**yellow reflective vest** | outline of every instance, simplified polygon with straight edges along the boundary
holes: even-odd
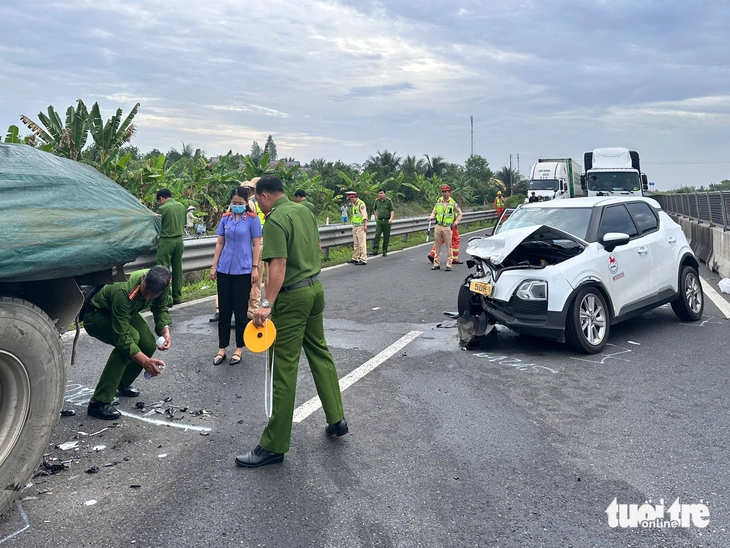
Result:
[[[363,223],[363,216],[361,210],[361,206],[365,205],[361,199],[358,199],[355,203],[351,205],[350,211],[350,215],[351,221],[353,226],[361,226]]]
[[[455,219],[455,209],[456,203],[453,198],[449,198],[448,202],[445,203],[442,197],[436,204],[436,216],[435,218],[437,223],[443,225],[452,225]]]

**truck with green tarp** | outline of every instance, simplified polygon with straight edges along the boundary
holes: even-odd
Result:
[[[74,321],[83,303],[80,287],[108,283],[124,275],[122,265],[155,248],[160,230],[160,219],[120,186],[90,166],[40,151],[28,145],[0,143],[0,302],[0,515],[7,509],[27,483],[41,459],[62,408],[65,388],[65,358],[61,335]]]

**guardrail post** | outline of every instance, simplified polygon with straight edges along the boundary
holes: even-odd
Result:
[[[408,241],[408,233],[407,233],[403,235],[403,239],[402,240],[404,243]]]
[[[323,259],[326,260],[328,260],[329,256],[329,247],[324,247],[326,248],[322,248]]]
[[[712,227],[713,226],[712,209],[710,198],[710,192],[706,193],[706,194],[708,210],[709,222],[710,227]]]

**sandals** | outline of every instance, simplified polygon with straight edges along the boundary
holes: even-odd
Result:
[[[223,353],[219,353],[214,357],[213,362],[214,365],[220,365],[226,357],[226,352],[224,351]]]
[[[240,363],[242,358],[242,352],[241,354],[234,352],[232,356],[229,361],[230,366],[231,365],[235,365]]]

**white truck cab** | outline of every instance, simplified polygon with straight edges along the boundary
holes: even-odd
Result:
[[[581,177],[581,186],[587,196],[618,196],[625,195],[642,196],[648,189],[648,183],[646,175],[641,172],[638,152],[620,147],[612,147],[610,148],[600,148],[584,154],[585,173]]]

